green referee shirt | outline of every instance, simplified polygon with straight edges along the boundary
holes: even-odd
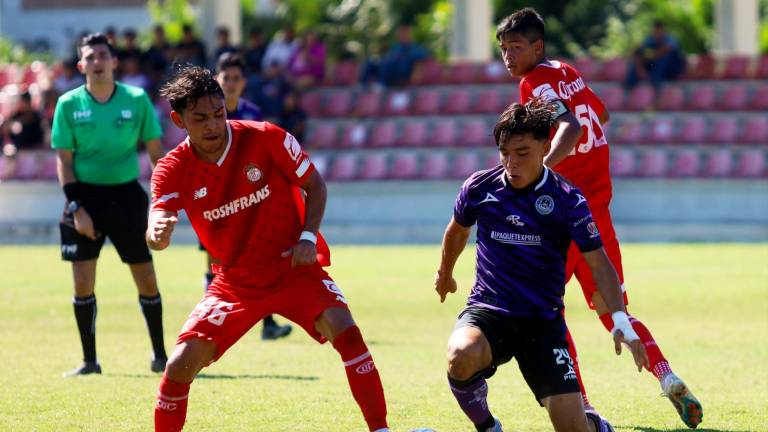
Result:
[[[143,89],[116,82],[115,92],[106,103],[98,103],[83,85],[64,94],[58,100],[54,115],[51,140],[53,149],[72,150],[75,178],[81,182],[103,185],[111,185],[125,183],[138,179],[139,173],[139,164],[137,152],[137,145],[139,141],[145,142],[160,138],[162,134],[161,127],[149,98]]]

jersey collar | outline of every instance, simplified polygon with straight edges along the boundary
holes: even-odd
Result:
[[[219,159],[216,163],[219,167],[221,166],[226,158],[231,147],[232,141],[232,133],[229,121],[228,120],[226,124],[227,126],[227,145],[223,153]]]
[[[506,175],[506,171],[502,169],[500,176],[503,183],[506,186],[517,193],[526,193],[532,190],[535,191],[539,190],[547,181],[550,174],[549,171],[551,170],[545,166],[543,172],[540,177],[540,179],[534,186],[530,185],[526,187],[521,189],[517,189],[512,186],[508,179]]]

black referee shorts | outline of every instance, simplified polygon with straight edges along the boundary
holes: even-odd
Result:
[[[150,262],[152,258],[145,240],[147,225],[149,202],[148,196],[137,180],[128,183],[116,185],[97,185],[81,183],[82,205],[91,217],[98,237],[95,241],[78,233],[75,228],[73,216],[64,210],[60,224],[62,259],[68,261],[83,261],[97,258],[107,237],[115,247],[123,262],[127,264],[137,264]]]
[[[568,352],[565,321],[560,313],[553,319],[511,317],[480,307],[468,306],[460,314],[455,327],[472,326],[482,331],[490,345],[493,358],[491,367],[485,371],[485,377],[492,377],[498,366],[508,362],[514,357],[525,380],[539,402],[546,397],[563,394],[580,392],[573,362]]]

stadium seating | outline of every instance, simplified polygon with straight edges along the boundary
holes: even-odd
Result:
[[[441,107],[441,93],[435,89],[429,88],[426,88],[419,90],[415,97],[412,112],[415,115],[434,115],[438,113]]]
[[[768,117],[763,115],[748,118],[742,129],[742,134],[739,141],[743,143],[751,143],[764,145],[768,144]]]
[[[310,131],[309,136],[311,137],[309,142],[311,147],[316,148],[329,148],[337,146],[338,131],[335,124],[328,122],[315,122],[313,127]]]
[[[358,177],[363,180],[380,180],[385,178],[387,174],[387,157],[385,153],[368,153],[363,156],[362,167]]]
[[[351,123],[346,126],[342,133],[341,147],[346,148],[360,148],[367,145],[368,131],[365,125],[361,123]]]
[[[370,144],[371,147],[391,147],[395,145],[397,141],[397,123],[392,120],[386,120],[379,123],[374,126],[371,133]]]
[[[641,177],[663,177],[667,172],[667,156],[665,151],[661,149],[650,149],[645,152],[642,155],[637,168],[637,175]]]
[[[670,173],[671,176],[678,177],[693,177],[699,174],[701,167],[701,162],[700,153],[694,149],[681,149],[675,154]]]
[[[717,144],[728,143],[734,143],[737,139],[739,131],[738,125],[736,117],[730,116],[720,117],[716,119],[711,132],[707,137],[706,142]]]
[[[408,147],[417,147],[428,146],[432,144],[428,140],[427,129],[427,125],[426,121],[420,120],[409,120],[405,125],[398,143],[403,146]]]
[[[410,152],[402,152],[395,155],[392,165],[391,171],[388,177],[394,179],[400,180],[417,178],[419,174],[418,169],[418,158],[416,153]]]
[[[425,156],[419,175],[420,178],[434,180],[447,178],[448,168],[448,157],[445,152],[435,151],[431,151]]]
[[[350,92],[345,90],[332,91],[332,92],[326,96],[323,113],[328,116],[337,117],[344,117],[350,112],[352,100]]]
[[[733,110],[742,110],[747,108],[748,93],[745,85],[741,84],[732,84],[727,86],[721,94],[717,104],[719,109],[728,111]]]
[[[477,119],[467,121],[463,124],[460,145],[472,147],[480,147],[492,145],[494,144],[491,134],[490,126],[483,120]]]
[[[673,83],[671,84],[668,83],[662,87],[659,97],[659,101],[658,108],[663,111],[678,111],[684,108],[685,97],[684,92],[682,87]]]
[[[728,149],[718,149],[713,151],[709,152],[703,171],[704,177],[725,177],[730,175],[733,169],[733,153]]]
[[[764,177],[768,174],[768,170],[766,168],[766,159],[765,152],[761,149],[748,149],[740,153],[735,171],[736,177],[753,178]]]
[[[686,104],[686,109],[693,111],[706,111],[715,109],[716,97],[716,91],[714,86],[710,84],[700,84],[695,87]]]
[[[655,96],[653,88],[650,85],[642,84],[634,88],[629,95],[628,100],[625,106],[626,109],[632,111],[644,111],[652,108],[654,104]]]
[[[342,154],[333,159],[333,160],[330,172],[330,180],[339,181],[347,181],[357,179],[358,164],[357,155],[353,154]]]
[[[457,128],[456,121],[451,118],[443,119],[438,120],[433,124],[431,136],[429,140],[430,145],[441,147],[448,147],[456,145],[458,143],[457,134]]]
[[[450,168],[449,175],[451,178],[462,179],[466,178],[479,169],[479,163],[477,154],[473,152],[468,152],[464,153],[461,153],[454,158]]]
[[[364,117],[378,117],[381,112],[381,96],[378,92],[370,91],[360,94],[357,98],[354,110],[353,115]]]
[[[763,83],[755,90],[750,103],[749,106],[750,109],[760,111],[768,111],[768,84]]]
[[[384,110],[384,115],[394,116],[405,115],[410,111],[411,105],[411,97],[409,93],[405,91],[397,91],[393,92],[390,92],[385,103]]]
[[[636,163],[635,156],[635,152],[625,149],[618,149],[611,152],[610,167],[611,176],[626,177],[634,176]]]
[[[672,118],[665,116],[661,116],[654,119],[651,124],[651,132],[649,138],[649,142],[660,144],[668,144],[672,142],[675,137],[675,125]]]
[[[680,133],[678,136],[678,141],[684,144],[694,144],[704,142],[707,135],[707,125],[705,119],[700,116],[693,116],[685,119],[682,124]]]
[[[460,114],[470,112],[470,91],[464,88],[458,88],[449,92],[446,98],[442,112],[448,114]]]

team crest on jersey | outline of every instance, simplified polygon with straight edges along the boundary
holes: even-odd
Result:
[[[244,172],[249,182],[254,183],[258,182],[262,177],[262,171],[254,164],[249,164],[244,167]]]
[[[554,201],[552,197],[548,195],[543,195],[536,199],[535,207],[538,212],[543,215],[547,215],[551,213],[554,209]]]

